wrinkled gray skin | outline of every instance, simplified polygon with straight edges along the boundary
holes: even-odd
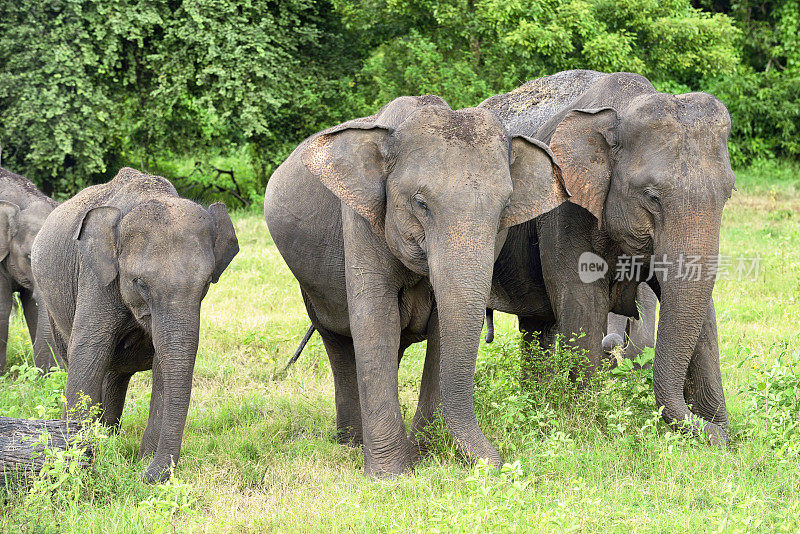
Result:
[[[18,292],[31,339],[34,348],[34,363],[44,373],[56,363],[46,344],[36,342],[39,311],[33,283],[30,254],[34,239],[47,217],[58,204],[38,190],[33,183],[26,178],[0,168],[0,373],[6,368],[8,330],[13,301],[13,293]]]
[[[68,367],[65,414],[79,406],[81,394],[89,396],[92,404],[101,404],[103,424],[119,426],[130,376],[137,371],[153,369],[149,418],[139,450],[139,457],[154,455],[142,478],[149,482],[168,479],[170,466],[177,462],[191,394],[193,369],[198,346],[201,302],[212,282],[216,282],[239,249],[234,229],[224,205],[216,202],[207,209],[178,195],[168,180],[124,167],[112,181],[88,188],[59,206],[45,223],[34,243],[32,259],[34,277],[49,317],[55,344]]]
[[[472,391],[477,352],[494,261],[509,227],[532,218],[562,203],[567,197],[548,149],[525,138],[509,136],[495,114],[485,109],[451,110],[440,97],[398,97],[374,116],[346,123],[306,139],[270,178],[265,197],[265,217],[274,242],[300,284],[310,318],[323,339],[333,371],[339,441],[363,444],[366,476],[394,476],[408,469],[420,453],[415,439],[440,405],[448,428],[461,451],[470,459],[485,458],[498,467],[501,457],[479,429],[473,408]],[[419,403],[409,436],[406,432],[398,399],[398,362],[407,346],[427,338],[428,342]]]
[[[496,265],[490,307],[518,315],[525,339],[532,339],[538,331],[547,344],[559,333],[568,339],[574,331],[586,333],[575,344],[588,352],[591,372],[603,356],[602,343],[608,312],[638,318],[634,297],[638,283],[648,278],[650,256],[673,263],[668,277],[660,270],[647,280],[661,304],[653,369],[655,397],[665,420],[677,426],[696,415],[686,430],[708,436],[716,443],[727,442],[727,415],[719,365],[717,330],[712,294],[714,280],[706,278],[718,253],[721,213],[735,183],[727,148],[731,125],[728,111],[718,99],[703,93],[672,95],[657,92],[646,78],[628,73],[603,74],[591,71],[568,71],[526,83],[512,93],[492,97],[480,105],[498,113],[511,133],[529,135],[549,144],[562,170],[566,187],[572,195],[569,202],[530,223],[511,228]],[[578,278],[578,257],[586,250],[602,256],[610,267],[605,277],[588,285]],[[621,254],[645,256],[645,265],[635,281],[613,282],[613,272]],[[700,280],[677,279],[675,267],[680,256],[699,256],[703,272]]]
[[[608,353],[616,350],[621,347],[622,354],[624,358],[632,360],[641,355],[644,349],[648,347],[655,347],[656,310],[658,299],[647,283],[640,283],[637,289],[636,304],[639,314],[639,318],[629,317],[611,312],[608,314],[606,334],[602,341],[603,350]]]

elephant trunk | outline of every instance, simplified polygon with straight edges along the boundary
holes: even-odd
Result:
[[[657,405],[663,409],[662,416],[667,423],[678,426],[695,435],[705,434],[716,444],[727,442],[727,435],[721,427],[692,413],[684,397],[684,388],[689,368],[704,322],[707,318],[714,284],[713,272],[718,252],[720,218],[718,214],[713,222],[694,221],[695,227],[688,230],[686,222],[675,222],[667,227],[672,228],[671,236],[677,235],[673,228],[682,228],[681,236],[678,240],[656,239],[654,261],[662,264],[654,267],[660,293],[661,308],[653,369],[654,392]]]
[[[177,463],[187,416],[191,393],[193,372],[199,341],[199,329],[200,309],[198,304],[195,309],[190,311],[167,311],[152,315],[152,335],[156,358],[163,376],[163,400],[161,429],[154,456],[144,475],[144,479],[150,483],[169,479],[171,466]]]
[[[431,279],[438,311],[441,353],[440,370],[440,384],[443,414],[448,429],[461,452],[473,462],[483,457],[496,467],[501,467],[501,458],[494,446],[487,440],[478,425],[473,404],[473,383],[481,332],[491,283],[494,259],[494,247],[498,232],[493,228],[475,226],[470,226],[468,233],[463,227],[455,232],[460,238],[448,240],[442,247],[435,247],[440,252],[429,260]],[[463,243],[466,238],[471,243]]]

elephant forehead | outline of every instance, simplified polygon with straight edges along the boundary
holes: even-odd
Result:
[[[433,143],[445,145],[464,145],[473,148],[496,145],[507,147],[508,139],[506,131],[495,114],[486,109],[474,108],[453,111],[447,108],[430,106],[422,108],[414,113],[397,129],[396,136],[401,142],[414,144]]]
[[[632,105],[622,118],[622,129],[633,135],[663,134],[674,136],[693,134],[718,136],[730,129],[730,117],[724,105],[713,96],[703,93],[692,93],[677,95],[656,93],[641,96],[633,100]]]
[[[512,184],[507,156],[507,152],[497,149],[492,151],[485,147],[478,150],[469,150],[462,146],[441,146],[433,144],[411,147],[397,158],[392,176],[387,183],[391,191],[402,191],[411,188],[418,188],[442,195],[453,194],[457,195],[467,190],[482,191],[484,195],[494,193],[500,195],[511,192]]]
[[[120,229],[123,235],[145,235],[157,239],[162,236],[171,240],[183,235],[202,235],[206,234],[211,238],[213,233],[213,221],[209,213],[199,205],[188,200],[175,197],[165,199],[153,200],[140,204],[129,211],[121,221]]]

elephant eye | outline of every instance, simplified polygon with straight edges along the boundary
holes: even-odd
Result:
[[[427,212],[429,209],[427,204],[421,196],[417,194],[418,195],[414,195],[413,200],[414,204],[419,208]]]
[[[657,192],[653,190],[648,188],[644,192],[646,199],[651,203],[660,206],[660,198]]]
[[[133,284],[137,290],[145,298],[149,293],[147,286],[141,279],[137,277],[132,280]]]

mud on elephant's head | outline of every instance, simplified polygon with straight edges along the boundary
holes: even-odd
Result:
[[[35,202],[23,209],[13,202],[0,201],[0,260],[4,262],[10,276],[19,284],[27,289],[33,289],[33,281],[31,265],[31,250],[34,239],[47,218],[54,208],[54,204],[46,201]]]
[[[211,283],[216,281],[239,250],[233,224],[223,203],[214,203],[207,209],[191,201],[177,197],[164,197],[139,204],[123,216],[120,209],[110,206],[95,207],[86,213],[75,233],[82,259],[94,272],[101,285],[107,286],[117,279],[122,300],[140,324],[151,334],[154,326],[167,327],[162,322],[175,322],[185,315],[195,315]]]
[[[573,109],[555,117],[539,131],[544,139],[551,132],[550,145],[562,168],[565,182],[572,195],[570,201],[583,206],[597,218],[598,223],[626,255],[637,255],[660,262],[651,283],[662,301],[654,370],[656,398],[668,422],[681,421],[691,415],[684,401],[683,390],[687,367],[703,326],[714,315],[711,300],[718,251],[722,210],[734,187],[734,175],[731,168],[727,144],[731,128],[730,117],[724,105],[713,96],[702,93],[674,95],[657,92],[647,80],[637,75],[620,73],[608,76],[596,94],[613,96],[602,99],[591,93],[584,100],[612,102],[613,106]],[[718,427],[710,423],[701,429],[714,440],[724,441],[725,437]],[[691,260],[698,266],[691,276],[682,276],[677,267]]]
[[[412,112],[395,128],[383,126],[378,121],[350,122],[314,138],[304,151],[303,160],[308,169],[348,206],[368,220],[375,233],[384,238],[392,252],[412,271],[436,279],[435,262],[473,261],[488,250],[491,263],[502,246],[507,228],[526,221],[554,208],[567,198],[558,167],[548,147],[538,141],[522,136],[509,136],[499,119],[489,110],[477,108],[452,110],[439,98],[430,105],[422,106]]]

